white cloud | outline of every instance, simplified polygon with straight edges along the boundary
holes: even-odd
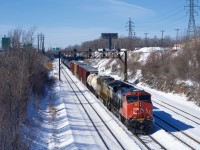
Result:
[[[107,12],[108,14],[106,15],[115,15],[119,17],[126,17],[126,18],[130,16],[134,17],[135,18],[139,18],[147,16],[154,15],[155,13],[153,11],[143,7],[136,5],[125,2],[118,0],[104,0],[105,3],[104,4],[101,8],[101,6],[95,6],[98,7],[101,11],[103,10]],[[97,9],[95,8],[94,8],[92,9]]]

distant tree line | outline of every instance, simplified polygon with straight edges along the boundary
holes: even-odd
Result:
[[[112,41],[112,45],[113,49],[124,48],[130,50],[135,50],[135,48],[148,47],[173,47],[176,42],[177,41],[169,36],[167,36],[162,39],[158,38],[142,38],[138,37],[134,38],[124,37],[120,37],[117,39],[113,39]],[[96,50],[100,48],[108,48],[109,46],[109,41],[105,39],[100,39],[102,38],[90,41],[87,41],[79,45],[68,46],[66,49],[67,50],[77,49],[78,50],[86,50],[91,49]]]

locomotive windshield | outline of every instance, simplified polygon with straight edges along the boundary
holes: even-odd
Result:
[[[138,96],[134,96],[130,95],[132,96],[127,96],[126,99],[127,99],[127,103],[130,103],[138,101]]]
[[[139,98],[140,101],[151,102],[151,96],[149,95],[140,95]]]

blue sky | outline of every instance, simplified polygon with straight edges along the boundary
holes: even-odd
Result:
[[[189,3],[185,0],[0,0],[0,37],[7,33],[8,31],[19,27],[24,29],[28,29],[36,25],[37,28],[35,38],[41,31],[45,36],[45,43],[46,47],[66,47],[70,45],[80,44],[85,41],[96,39],[100,37],[101,33],[108,32],[114,32],[119,34],[119,36],[125,36],[129,34],[126,27],[129,19],[131,17],[135,27],[136,36],[144,37],[144,33],[149,33],[147,37],[155,37],[153,36],[161,37],[161,30],[164,30],[164,36],[169,35],[175,38],[176,32],[174,29],[181,29],[178,34],[184,35],[188,25],[189,15],[186,15],[187,9],[183,7]],[[199,25],[199,16],[195,16],[196,25]]]

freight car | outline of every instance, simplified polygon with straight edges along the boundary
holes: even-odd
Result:
[[[78,77],[81,82],[87,86],[88,86],[87,81],[88,76],[91,74],[98,74],[98,72],[97,68],[92,67],[86,64],[80,64],[78,68]]]
[[[133,132],[137,134],[148,134],[152,131],[154,122],[153,119],[153,108],[151,100],[151,95],[143,90],[138,89],[133,86],[126,83],[118,80],[114,80],[112,77],[108,76],[100,76],[93,74],[92,74],[88,76],[87,81],[89,88],[93,91],[96,96],[101,98],[103,101],[104,105],[116,115],[119,119],[123,123]]]
[[[91,74],[98,74],[98,72],[97,68],[95,68],[89,65],[82,63],[84,62],[76,61],[68,61],[63,59],[62,62],[66,67],[68,67],[73,74],[75,76],[83,83],[87,86],[88,86],[87,83],[87,77]]]
[[[71,61],[70,63],[71,71],[75,77],[76,76],[78,79],[79,71],[79,66],[82,65],[83,65],[83,63],[78,61]]]

